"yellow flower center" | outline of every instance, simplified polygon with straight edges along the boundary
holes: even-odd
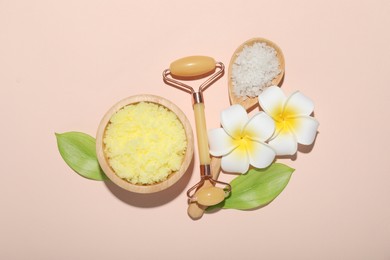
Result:
[[[296,128],[296,120],[294,120],[293,116],[297,114],[296,113],[295,109],[288,107],[283,110],[279,110],[280,112],[274,114],[275,123],[276,131],[279,132],[285,132],[291,130],[289,129],[294,129],[295,126]]]
[[[242,156],[246,156],[247,152],[251,152],[254,148],[253,142],[251,139],[249,134],[244,132],[244,133],[241,134],[236,136],[234,140],[234,143],[237,148],[236,149]]]

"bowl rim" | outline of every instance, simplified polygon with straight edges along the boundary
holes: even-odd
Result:
[[[108,110],[100,122],[96,136],[96,152],[99,164],[104,172],[111,181],[120,187],[126,190],[137,193],[152,193],[164,190],[168,188],[174,184],[184,175],[193,159],[194,149],[194,138],[192,128],[190,122],[182,110],[169,100],[159,96],[148,94],[141,94],[139,95],[130,96],[119,101]],[[182,123],[187,139],[187,147],[183,162],[179,170],[169,175],[167,179],[158,183],[146,185],[133,184],[117,176],[109,164],[106,156],[105,156],[103,140],[106,128],[112,116],[122,108],[128,105],[140,103],[141,102],[149,102],[164,106],[175,114]]]

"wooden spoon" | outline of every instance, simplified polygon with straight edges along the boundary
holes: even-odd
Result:
[[[248,97],[245,98],[236,96],[234,93],[232,79],[232,68],[237,56],[241,53],[245,46],[251,46],[257,42],[264,43],[269,46],[275,49],[277,53],[277,58],[279,59],[280,69],[280,74],[275,77],[272,81],[272,85],[276,85],[280,86],[282,82],[284,76],[285,66],[285,62],[283,54],[280,48],[276,44],[269,40],[262,38],[253,38],[246,41],[238,47],[232,56],[229,64],[228,73],[228,91],[231,104],[240,104],[248,111],[254,108],[258,103],[258,98],[256,97],[252,98]],[[207,207],[200,205],[195,202],[189,204],[188,211],[188,215],[193,219],[199,219],[203,216],[204,212]],[[212,157],[210,165],[211,165],[211,171],[214,179],[218,179],[219,174],[221,169],[221,157]],[[212,186],[213,184],[209,182],[205,182],[198,190]]]
[[[245,46],[251,46],[256,43],[264,43],[269,46],[276,50],[278,61],[279,59],[280,68],[279,66],[281,72],[272,80],[272,85],[280,85],[284,76],[285,66],[285,62],[283,54],[280,48],[276,44],[269,40],[262,38],[253,38],[248,40],[239,46],[234,53],[232,57],[229,65],[228,74],[228,88],[230,100],[231,104],[240,104],[249,111],[258,104],[258,97],[242,97],[236,96],[234,92],[234,88],[232,78],[232,68],[237,56],[241,53]]]

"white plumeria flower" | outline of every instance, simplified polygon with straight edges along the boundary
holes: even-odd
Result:
[[[276,86],[271,86],[262,92],[258,97],[259,103],[262,108],[268,115],[272,117],[275,122],[276,130],[274,134],[268,143],[274,148],[278,155],[294,155],[297,151],[298,143],[305,145],[309,145],[312,144],[315,138],[319,124],[317,120],[310,116],[314,109],[314,103],[309,98],[297,91],[287,98],[281,89]]]
[[[272,136],[275,130],[275,125],[272,119],[263,112],[258,113],[250,119],[245,109],[240,105],[234,105],[221,112],[221,124],[223,128],[213,129],[208,131],[210,150],[210,154],[217,157],[222,156],[221,167],[225,172],[246,173],[251,165],[257,168],[264,168],[270,165],[274,160],[276,153],[269,145],[264,142]]]

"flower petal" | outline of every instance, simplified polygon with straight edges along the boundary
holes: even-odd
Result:
[[[294,135],[291,131],[284,130],[279,132],[279,134],[269,141],[268,144],[275,150],[277,155],[292,155],[296,153],[297,151],[297,141]]]
[[[274,117],[275,117],[281,113],[283,109],[284,104],[286,100],[286,96],[280,88],[276,86],[271,86],[267,88],[258,96],[259,103],[262,108],[269,116]]]
[[[225,132],[223,128],[218,128],[216,129],[212,129],[208,131],[208,138],[210,150],[210,154],[214,156],[222,156],[229,153],[230,152],[236,147],[234,143],[232,138]]]
[[[227,172],[238,173],[245,173],[248,171],[249,167],[249,159],[245,151],[244,150],[244,154],[241,148],[240,150],[241,146],[235,149],[230,153],[225,156],[223,156],[221,162],[221,169]]]
[[[251,165],[257,168],[265,168],[269,166],[273,161],[275,157],[276,153],[270,146],[261,142],[252,141],[254,142],[251,145],[252,149],[248,150],[249,160]]]
[[[298,91],[294,93],[287,99],[285,106],[285,111],[293,111],[294,115],[286,115],[287,117],[292,116],[299,116],[303,115],[308,116],[313,112],[314,108],[314,104],[311,99],[310,99]]]
[[[312,144],[316,136],[317,131],[319,124],[319,123],[315,118],[308,116],[300,116],[298,117],[290,118],[289,121],[291,121],[290,126],[292,132],[294,133],[298,143],[306,145],[308,145]]]
[[[275,130],[275,125],[274,120],[265,113],[264,112],[260,112],[252,117],[248,122],[244,128],[245,133],[250,139],[260,141],[265,141],[269,139],[273,134]]]
[[[221,124],[226,132],[233,138],[240,135],[244,127],[248,120],[248,115],[246,111],[242,106],[237,104],[238,105],[233,105],[226,109],[221,112]]]

